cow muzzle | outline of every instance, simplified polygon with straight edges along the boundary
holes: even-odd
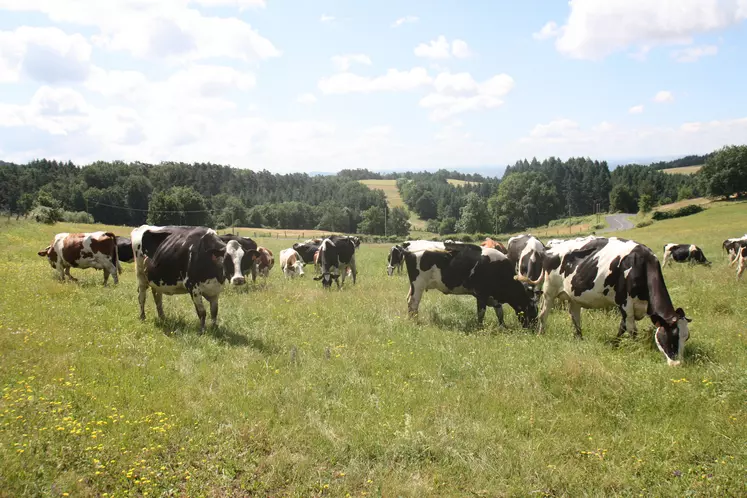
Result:
[[[387,266],[387,272],[388,276],[392,276],[394,271],[394,267],[390,265],[391,266]]]
[[[246,279],[242,276],[235,276],[231,278],[231,284],[234,285],[243,285],[246,283]]]

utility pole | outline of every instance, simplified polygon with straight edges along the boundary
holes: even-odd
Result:
[[[388,206],[385,206],[384,212],[385,222],[385,238],[387,235],[387,216]]]

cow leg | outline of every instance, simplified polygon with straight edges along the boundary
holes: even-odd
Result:
[[[500,327],[506,327],[504,319],[503,305],[501,304],[500,304],[494,307],[494,308],[498,322]]]
[[[212,326],[215,327],[217,326],[217,318],[219,305],[218,296],[213,296],[215,297],[207,298],[210,304]]]
[[[255,283],[257,278],[258,264],[255,262],[254,262],[251,267],[251,272],[252,282]]]
[[[575,336],[580,339],[582,338],[581,325],[581,306],[574,302],[569,302],[569,313],[571,316],[575,330]]]
[[[408,309],[408,313],[411,315],[418,315],[419,304],[422,296],[423,291],[419,289],[414,288],[414,284],[411,284],[407,299]]]
[[[77,282],[77,278],[73,277],[70,273],[70,268],[69,266],[64,268],[64,274],[72,281]],[[64,281],[64,276],[63,279]]]
[[[349,266],[350,266],[352,274],[353,284],[356,284],[357,272],[356,266],[355,259],[354,255],[351,259]]]
[[[107,269],[103,269],[104,276],[103,285],[106,286],[107,286],[108,281],[109,277],[109,272]]]
[[[200,321],[200,333],[204,332],[205,328],[206,314],[207,316],[206,310],[204,306],[203,298],[201,294],[197,289],[193,289],[191,292],[192,299],[195,307],[196,312]],[[217,306],[216,308],[216,316],[217,314]],[[212,305],[211,307],[211,313],[212,311]]]
[[[739,281],[747,265],[747,258],[739,256],[737,259],[739,259],[739,264],[737,270],[736,277],[737,281]]]
[[[152,292],[157,311],[158,316],[161,320],[165,319],[165,314],[163,310],[163,293],[159,292],[152,288]]]
[[[635,310],[632,301],[629,299],[624,305],[620,306],[621,316],[621,321],[620,328],[618,332],[618,339],[627,331],[632,338],[636,338],[637,334],[637,329],[635,317]]]
[[[485,299],[476,298],[477,304],[477,319],[478,327],[482,327],[485,313],[486,311],[487,303]]]
[[[553,303],[558,295],[549,296],[547,292],[545,292],[542,302],[541,310],[538,318],[539,318],[538,334],[543,334],[545,330],[547,317],[551,311]]]
[[[117,266],[119,262],[118,261],[116,266],[113,262],[109,261],[109,266],[110,266],[109,270],[108,270],[112,277],[114,284],[114,285],[118,285],[118,276],[120,272],[122,271],[118,272],[118,266]]]
[[[140,309],[140,319],[145,321],[145,305],[147,288],[147,284],[143,285],[139,276],[138,294],[138,298]],[[155,290],[154,292],[154,301],[155,299]]]

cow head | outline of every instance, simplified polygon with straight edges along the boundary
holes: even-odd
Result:
[[[54,268],[57,260],[57,254],[54,248],[50,245],[45,248],[37,253],[40,257],[47,257],[49,263],[52,268]]]
[[[525,292],[528,299],[525,303],[521,303],[514,307],[517,314],[517,317],[521,323],[523,328],[533,328],[536,326],[538,315],[538,306],[539,300],[542,295],[542,290],[535,290],[534,286],[525,286]]]
[[[396,245],[390,249],[390,252],[387,258],[388,263],[387,268],[387,272],[388,276],[392,276],[396,265],[400,264],[403,258],[403,247]]]
[[[234,285],[242,285],[247,283],[242,271],[242,261],[246,258],[250,259],[252,265],[259,257],[259,252],[255,250],[244,250],[240,243],[234,240],[230,240],[226,245],[226,256],[223,260],[224,272],[227,278],[230,278],[230,283]]]
[[[198,266],[207,267],[214,267],[217,269],[222,269],[224,264],[224,260],[226,253],[226,245],[213,230],[208,230],[201,238],[194,254],[197,258]]]
[[[657,347],[665,356],[669,366],[676,366],[680,365],[684,351],[685,342],[689,339],[689,330],[688,323],[692,321],[685,316],[685,312],[682,308],[678,308],[675,312],[676,315],[668,320],[664,319],[658,315],[651,315],[651,319],[656,327],[654,336]]]
[[[330,289],[332,284],[333,279],[336,283],[338,282],[339,274],[331,272],[323,272],[322,274],[314,278],[315,281],[322,280],[323,288],[326,289]]]

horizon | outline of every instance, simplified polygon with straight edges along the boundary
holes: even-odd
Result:
[[[611,169],[623,164],[664,161],[693,154],[704,155],[725,145],[747,143],[747,124],[747,99],[738,83],[743,80],[746,6],[739,2],[607,1],[574,0],[563,5],[540,0],[519,5],[454,5],[448,2],[378,2],[374,8],[324,1],[307,4],[259,0],[173,0],[156,4],[112,3],[107,11],[91,1],[0,0],[0,158],[19,164],[39,157],[85,165],[98,160],[136,162],[207,162],[276,173],[307,172],[332,175],[343,169],[366,169],[376,172],[455,170],[464,173],[503,169],[519,160],[584,157],[607,162]],[[713,91],[714,75],[719,78],[718,92]]]

